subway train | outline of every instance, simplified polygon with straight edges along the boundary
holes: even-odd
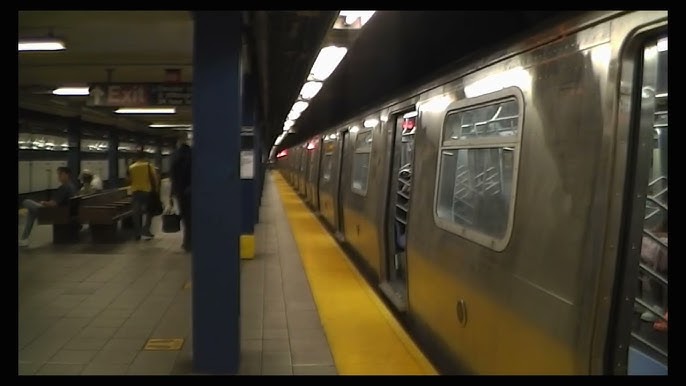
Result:
[[[667,175],[667,31],[667,11],[588,12],[505,47],[498,47],[413,90],[350,118],[293,147],[280,150],[275,161],[279,171],[339,241],[443,374],[668,374],[667,317]]]

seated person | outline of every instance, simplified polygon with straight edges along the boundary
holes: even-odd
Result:
[[[70,198],[74,196],[76,192],[76,188],[71,180],[71,170],[67,167],[58,167],[57,171],[59,180],[61,185],[56,191],[52,193],[52,200],[38,202],[31,200],[24,200],[22,206],[28,210],[27,221],[22,235],[19,241],[19,246],[28,246],[28,239],[31,233],[33,225],[37,216],[39,209],[43,207],[49,207],[64,206],[68,205]]]
[[[81,174],[81,178],[82,186],[79,192],[80,195],[84,195],[93,194],[102,191],[102,181],[89,170],[85,169]]]

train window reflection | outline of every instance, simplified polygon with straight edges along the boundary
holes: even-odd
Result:
[[[469,138],[482,137],[493,137],[516,136],[518,128],[518,106],[516,100],[507,100],[498,103],[451,113],[446,118],[444,134],[444,140],[464,140]]]
[[[445,229],[492,249],[501,250],[506,243],[513,210],[514,185],[519,137],[520,114],[518,100],[510,98],[475,107],[471,107],[449,112],[444,122],[443,141],[440,151],[438,179],[436,189],[435,211],[437,225]],[[473,139],[488,138],[488,141],[475,146]]]

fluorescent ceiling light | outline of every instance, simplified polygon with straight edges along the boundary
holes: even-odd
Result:
[[[114,111],[115,113],[122,114],[175,114],[177,110],[173,107],[169,108],[120,108]]]
[[[328,46],[323,48],[322,48],[311,70],[311,74],[315,80],[325,81],[331,74],[346,54],[348,49],[344,47]]]
[[[340,11],[339,16],[345,17],[345,22],[347,25],[351,25],[355,23],[355,22],[359,17],[361,26],[364,26],[374,14],[376,11]]]
[[[286,127],[290,127],[293,126],[295,122],[292,120],[287,120],[284,122],[284,126]]]
[[[288,119],[293,121],[297,120],[300,116],[300,112],[295,111],[291,111],[288,116]]]
[[[668,38],[666,37],[659,40],[658,39],[657,47],[657,51],[659,52],[668,51]]]
[[[149,127],[152,128],[189,128],[192,126],[189,124],[150,124]]]
[[[89,95],[89,87],[61,87],[53,90],[52,92],[54,95],[67,96],[85,96]]]
[[[309,100],[313,98],[319,92],[322,87],[323,83],[314,81],[309,81],[303,85],[301,90],[300,95],[302,99]]]
[[[18,51],[57,51],[66,49],[63,41],[57,39],[51,38],[44,39],[29,39],[19,40],[18,45]]]
[[[294,112],[301,113],[305,110],[306,110],[309,105],[308,102],[302,101],[298,101],[294,103],[294,104],[291,111]]]

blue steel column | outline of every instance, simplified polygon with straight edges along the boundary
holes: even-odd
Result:
[[[259,209],[261,201],[262,191],[262,155],[261,132],[259,128],[255,125],[254,134],[254,139],[253,143],[254,147],[254,170],[255,190],[254,194],[255,198],[254,224],[259,223]]]
[[[108,155],[108,166],[109,176],[107,180],[102,182],[108,187],[115,187],[119,177],[119,166],[118,157],[119,137],[117,131],[111,130],[109,134]]]
[[[241,17],[239,11],[199,11],[195,13],[193,84],[193,116],[194,124],[192,176],[193,257],[192,261],[193,347],[194,370],[199,373],[220,374],[234,374],[238,371],[240,355],[239,307],[240,269],[239,250],[240,216],[241,209],[239,184],[241,103],[240,87]]]
[[[79,176],[81,163],[81,139],[80,118],[74,118],[70,120],[67,133],[68,137],[68,160],[67,165],[70,169],[75,180]]]
[[[253,174],[251,178],[241,178],[242,206],[242,221],[241,234],[248,237],[243,238],[243,243],[241,256],[244,258],[252,258],[254,254],[250,246],[251,240],[254,246],[254,231],[255,219],[257,210],[256,180],[257,176],[255,172],[255,168],[258,161],[256,157],[255,146],[256,140],[254,114],[255,90],[254,77],[251,73],[243,75],[242,116],[242,127],[252,127],[252,132],[244,134],[251,139],[253,143],[252,148],[241,148],[242,151],[248,151],[252,152],[253,160]]]
[[[162,172],[162,157],[163,159],[162,152],[163,143],[162,139],[157,139],[156,148],[155,159],[155,163],[157,167],[160,171],[161,174]]]

